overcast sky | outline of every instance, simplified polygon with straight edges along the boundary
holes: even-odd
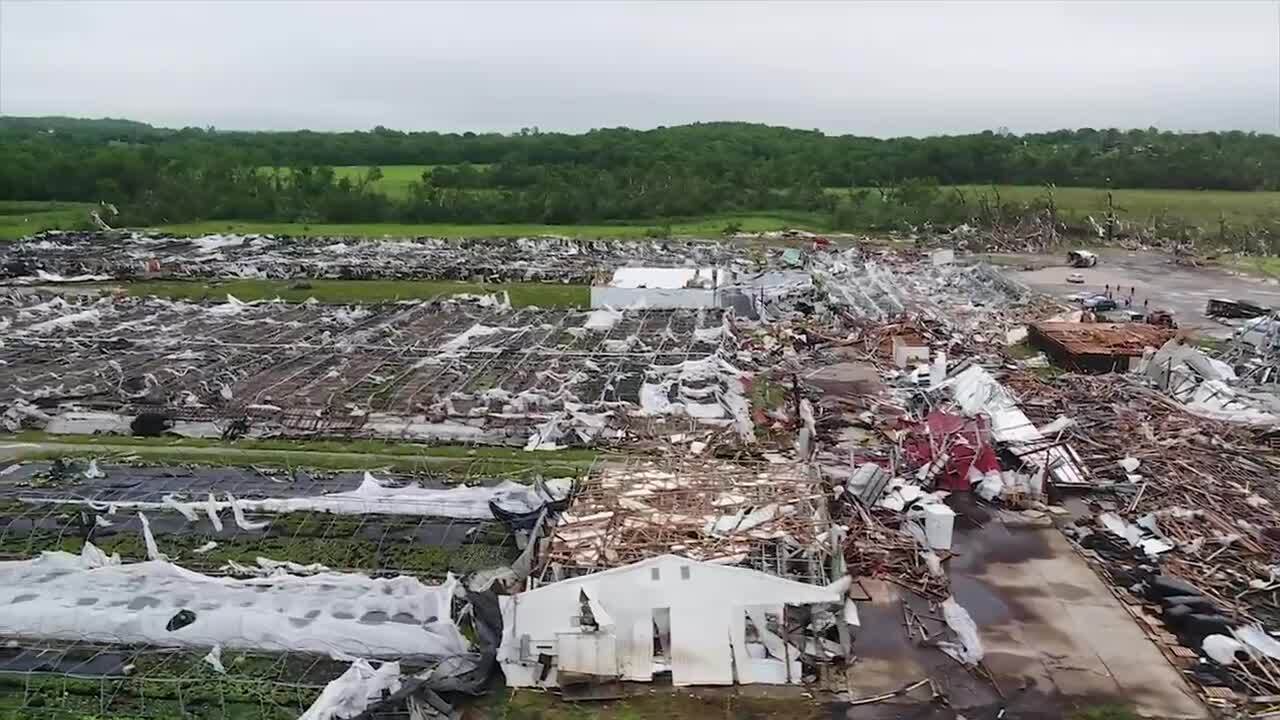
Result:
[[[229,129],[370,129],[513,131],[526,126],[568,131],[617,126],[644,128],[700,121],[739,120],[878,136],[941,134],[1007,127],[1017,133],[1071,127],[1156,127],[1178,130],[1235,129],[1280,132],[1280,2],[1242,2],[742,3],[647,2],[489,3],[191,1],[155,2],[0,0],[0,114],[131,118],[163,126],[208,125]]]

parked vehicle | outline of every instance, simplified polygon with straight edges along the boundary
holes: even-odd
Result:
[[[1067,261],[1070,266],[1075,267],[1093,267],[1097,265],[1098,259],[1096,254],[1086,250],[1073,250],[1067,253]]]
[[[1114,310],[1118,307],[1114,300],[1103,295],[1094,295],[1083,302],[1084,307],[1095,312],[1104,312]]]
[[[1174,329],[1178,328],[1172,311],[1167,309],[1155,309],[1148,313],[1146,320],[1147,324]]]
[[[1269,308],[1246,300],[1235,300],[1216,298],[1208,301],[1206,307],[1205,314],[1210,317],[1233,318],[1251,318],[1264,316],[1271,312]]]

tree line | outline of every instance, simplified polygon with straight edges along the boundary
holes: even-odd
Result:
[[[996,184],[1243,190],[1280,190],[1280,137],[1253,133],[1173,133],[1154,130],[1081,129],[1022,135],[990,132],[944,137],[877,139],[741,123],[706,123],[642,131],[620,128],[565,135],[528,129],[512,134],[401,132],[379,127],[367,132],[230,132],[209,128],[164,129],[125,120],[0,117],[0,199],[110,202],[120,209],[124,223],[149,224],[205,219],[234,219],[303,222],[591,222],[776,210],[824,212],[836,226],[889,227],[908,222],[962,220],[973,213],[964,200],[937,190],[943,185]],[[379,165],[431,165],[402,197],[390,197],[378,188]],[[339,175],[333,166],[370,166],[362,177]]]

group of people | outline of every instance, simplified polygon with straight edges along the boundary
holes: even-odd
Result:
[[[1109,285],[1104,285],[1104,293],[1105,297],[1116,300],[1115,294],[1121,293],[1123,289],[1122,286],[1117,285],[1114,289]],[[1130,286],[1128,295],[1123,297],[1124,307],[1128,308],[1132,306],[1135,301],[1136,287]],[[1149,308],[1149,300],[1144,299],[1143,304],[1144,312]]]

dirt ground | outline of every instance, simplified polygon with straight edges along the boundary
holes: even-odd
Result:
[[[1025,255],[1000,256],[1001,262],[1011,266],[1011,275],[1034,289],[1061,299],[1083,291],[1104,292],[1107,286],[1122,288],[1115,296],[1121,308],[1133,288],[1133,306],[1140,310],[1146,301],[1151,309],[1166,308],[1173,311],[1180,327],[1196,330],[1209,337],[1228,338],[1235,328],[1203,315],[1206,303],[1211,298],[1245,299],[1267,306],[1280,307],[1280,283],[1272,279],[1263,279],[1216,267],[1197,268],[1173,264],[1171,256],[1156,252],[1132,252],[1119,249],[1098,250],[1099,262],[1095,267],[1082,269],[1070,268],[1065,263],[1065,256]],[[1071,272],[1080,272],[1086,280],[1083,284],[1067,283],[1066,278]],[[1037,268],[1032,270],[1015,270],[1021,264]]]

